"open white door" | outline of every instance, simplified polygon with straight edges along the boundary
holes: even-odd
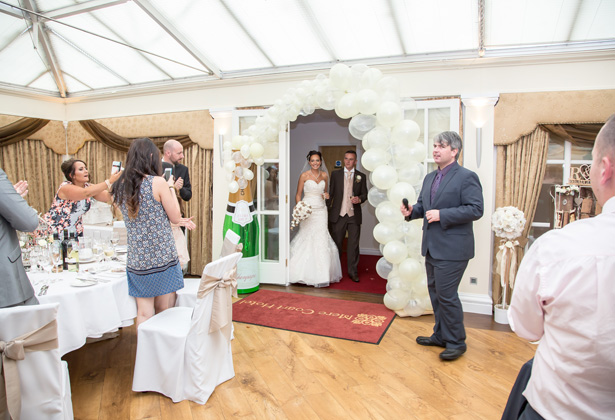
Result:
[[[258,219],[260,232],[259,239],[259,283],[286,285],[288,276],[288,232],[289,228],[288,213],[288,169],[287,165],[288,141],[288,129],[280,133],[277,152],[267,146],[265,154],[265,163],[261,166],[255,168],[255,179],[256,187],[254,197],[254,206]],[[233,112],[233,135],[238,135],[253,124],[257,117],[264,114],[264,109],[257,110],[237,110]]]

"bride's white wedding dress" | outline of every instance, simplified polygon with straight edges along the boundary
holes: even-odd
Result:
[[[311,179],[304,182],[304,196],[303,201],[309,204],[312,208],[310,216],[299,225],[299,230],[290,244],[290,257],[289,266],[291,283],[301,283],[318,287],[325,287],[332,283],[339,282],[342,277],[342,273],[338,250],[328,231],[328,213],[323,195],[325,186],[324,179],[317,183]]]

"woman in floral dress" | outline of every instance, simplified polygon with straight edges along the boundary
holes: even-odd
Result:
[[[103,182],[96,184],[89,184],[89,174],[85,162],[77,159],[71,159],[62,163],[61,168],[67,181],[63,182],[58,189],[53,202],[49,210],[42,218],[48,223],[48,229],[42,234],[47,235],[60,232],[64,230],[75,231],[78,236],[83,236],[82,216],[90,209],[90,202],[92,197],[99,201],[110,202],[111,198],[109,191],[112,184],[120,177],[119,173],[111,174],[109,178]]]

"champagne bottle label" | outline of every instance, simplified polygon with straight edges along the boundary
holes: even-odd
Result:
[[[253,216],[250,210],[250,206],[247,202],[242,200],[236,203],[234,213],[232,217],[232,222],[244,227],[249,223],[253,222]]]

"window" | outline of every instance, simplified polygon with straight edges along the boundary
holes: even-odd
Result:
[[[588,145],[575,144],[551,133],[549,142],[546,169],[534,219],[529,234],[528,247],[535,240],[543,234],[552,228],[554,221],[554,205],[552,196],[554,185],[567,185],[571,168],[579,166],[583,164],[591,164],[592,160],[591,153],[592,147]]]

